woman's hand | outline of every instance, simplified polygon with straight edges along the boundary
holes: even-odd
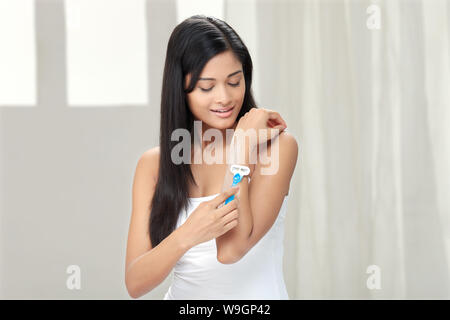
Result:
[[[204,242],[211,240],[220,236],[236,226],[238,222],[238,213],[236,195],[234,200],[223,206],[218,208],[228,197],[237,193],[239,189],[238,185],[223,192],[213,199],[209,201],[202,202],[190,215],[183,225],[179,227],[184,234],[184,236],[190,248]]]
[[[256,136],[256,141],[253,139],[249,139],[248,146],[250,148],[250,152],[258,145],[273,139],[282,131],[286,129],[287,125],[278,112],[272,110],[260,108],[253,108],[242,117],[241,117],[236,128],[235,134],[241,134],[237,129],[242,129],[244,135],[251,136],[247,130],[255,130]],[[265,135],[261,132],[266,131]]]

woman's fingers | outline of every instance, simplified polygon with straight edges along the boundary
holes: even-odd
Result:
[[[271,140],[279,135],[285,128],[284,127],[278,128],[280,127],[276,127],[274,128],[270,128],[266,130],[268,131],[267,135],[269,138]]]
[[[239,214],[239,213],[238,209],[234,209],[223,217],[222,217],[221,221],[222,225],[225,225],[230,222],[238,218]]]
[[[276,128],[277,127],[280,126],[286,128],[287,126],[286,122],[284,120],[279,113],[274,111],[268,110],[269,120],[271,123],[275,123]]]
[[[218,218],[222,217],[226,215],[230,212],[234,210],[238,207],[238,201],[235,195],[235,198],[227,204],[217,209],[215,214],[216,214]]]
[[[227,199],[231,196],[237,193],[239,189],[239,186],[236,186],[232,188],[226,190],[210,201],[212,205],[216,208],[221,204]],[[226,207],[226,206],[227,205],[223,206]]]
[[[287,125],[286,123],[279,113],[271,110],[267,110],[268,114],[268,121],[271,126],[271,127],[267,129],[268,137],[270,137],[270,141],[271,140],[277,136],[284,130],[286,129]]]
[[[269,119],[268,122],[270,127],[274,127],[278,125],[278,122],[275,121],[271,119]]]
[[[230,222],[224,225],[223,230],[221,234],[219,236],[223,234],[224,234],[238,225],[238,221],[239,220],[235,219]]]

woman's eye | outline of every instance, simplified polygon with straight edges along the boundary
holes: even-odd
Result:
[[[236,87],[240,85],[240,81],[236,83],[227,83],[231,86]],[[213,87],[206,89],[199,87],[202,91],[206,92],[211,91]]]

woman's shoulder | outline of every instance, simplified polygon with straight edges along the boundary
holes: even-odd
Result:
[[[147,168],[147,170],[151,175],[155,181],[156,182],[158,177],[159,167],[160,152],[160,148],[161,147],[157,146],[152,148],[145,151],[141,156],[139,160],[140,163]]]
[[[277,144],[278,147],[283,149],[283,151],[291,151],[295,153],[298,151],[298,143],[296,137],[290,133],[285,130],[281,132],[280,133],[280,134],[272,140],[269,140],[267,144],[267,149],[270,150],[273,143],[273,145]]]
[[[297,140],[294,135],[287,131],[287,129],[286,129],[279,134],[279,138],[281,142],[282,140],[284,145],[288,145],[288,147],[291,147],[298,144],[297,141]]]
[[[159,146],[155,146],[155,147],[149,149],[144,152],[142,156],[148,159],[149,160],[154,160],[158,158],[159,158],[160,151],[160,147]]]
[[[295,164],[297,160],[298,154],[298,149],[299,149],[297,140],[294,135],[291,134],[286,131],[284,131],[279,134],[274,143],[278,144],[276,151],[279,153],[279,158],[281,158],[285,161],[292,162]],[[288,163],[283,164],[287,165]]]
[[[298,154],[298,143],[295,136],[283,130],[278,136],[271,140],[259,150],[260,154],[258,155],[258,159],[255,171],[261,174],[264,169],[264,175],[266,175],[273,170],[278,173],[278,167],[285,171],[293,171],[296,165]],[[261,157],[265,158],[263,162],[259,161]]]

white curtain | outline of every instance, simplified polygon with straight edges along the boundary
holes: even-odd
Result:
[[[296,1],[252,1],[252,11],[238,1],[227,1],[225,19],[251,43],[251,53],[255,63],[256,99],[260,106],[278,110],[287,120],[288,130],[297,137],[300,149],[297,168],[292,181],[286,226],[285,277],[291,299],[415,299],[450,299],[450,49],[450,2],[445,0],[333,1],[300,0]],[[244,27],[246,18],[257,23],[255,28]],[[375,278],[380,280],[378,289],[367,285]],[[380,28],[372,28],[373,19],[378,19]],[[373,15],[378,8],[379,16]]]

